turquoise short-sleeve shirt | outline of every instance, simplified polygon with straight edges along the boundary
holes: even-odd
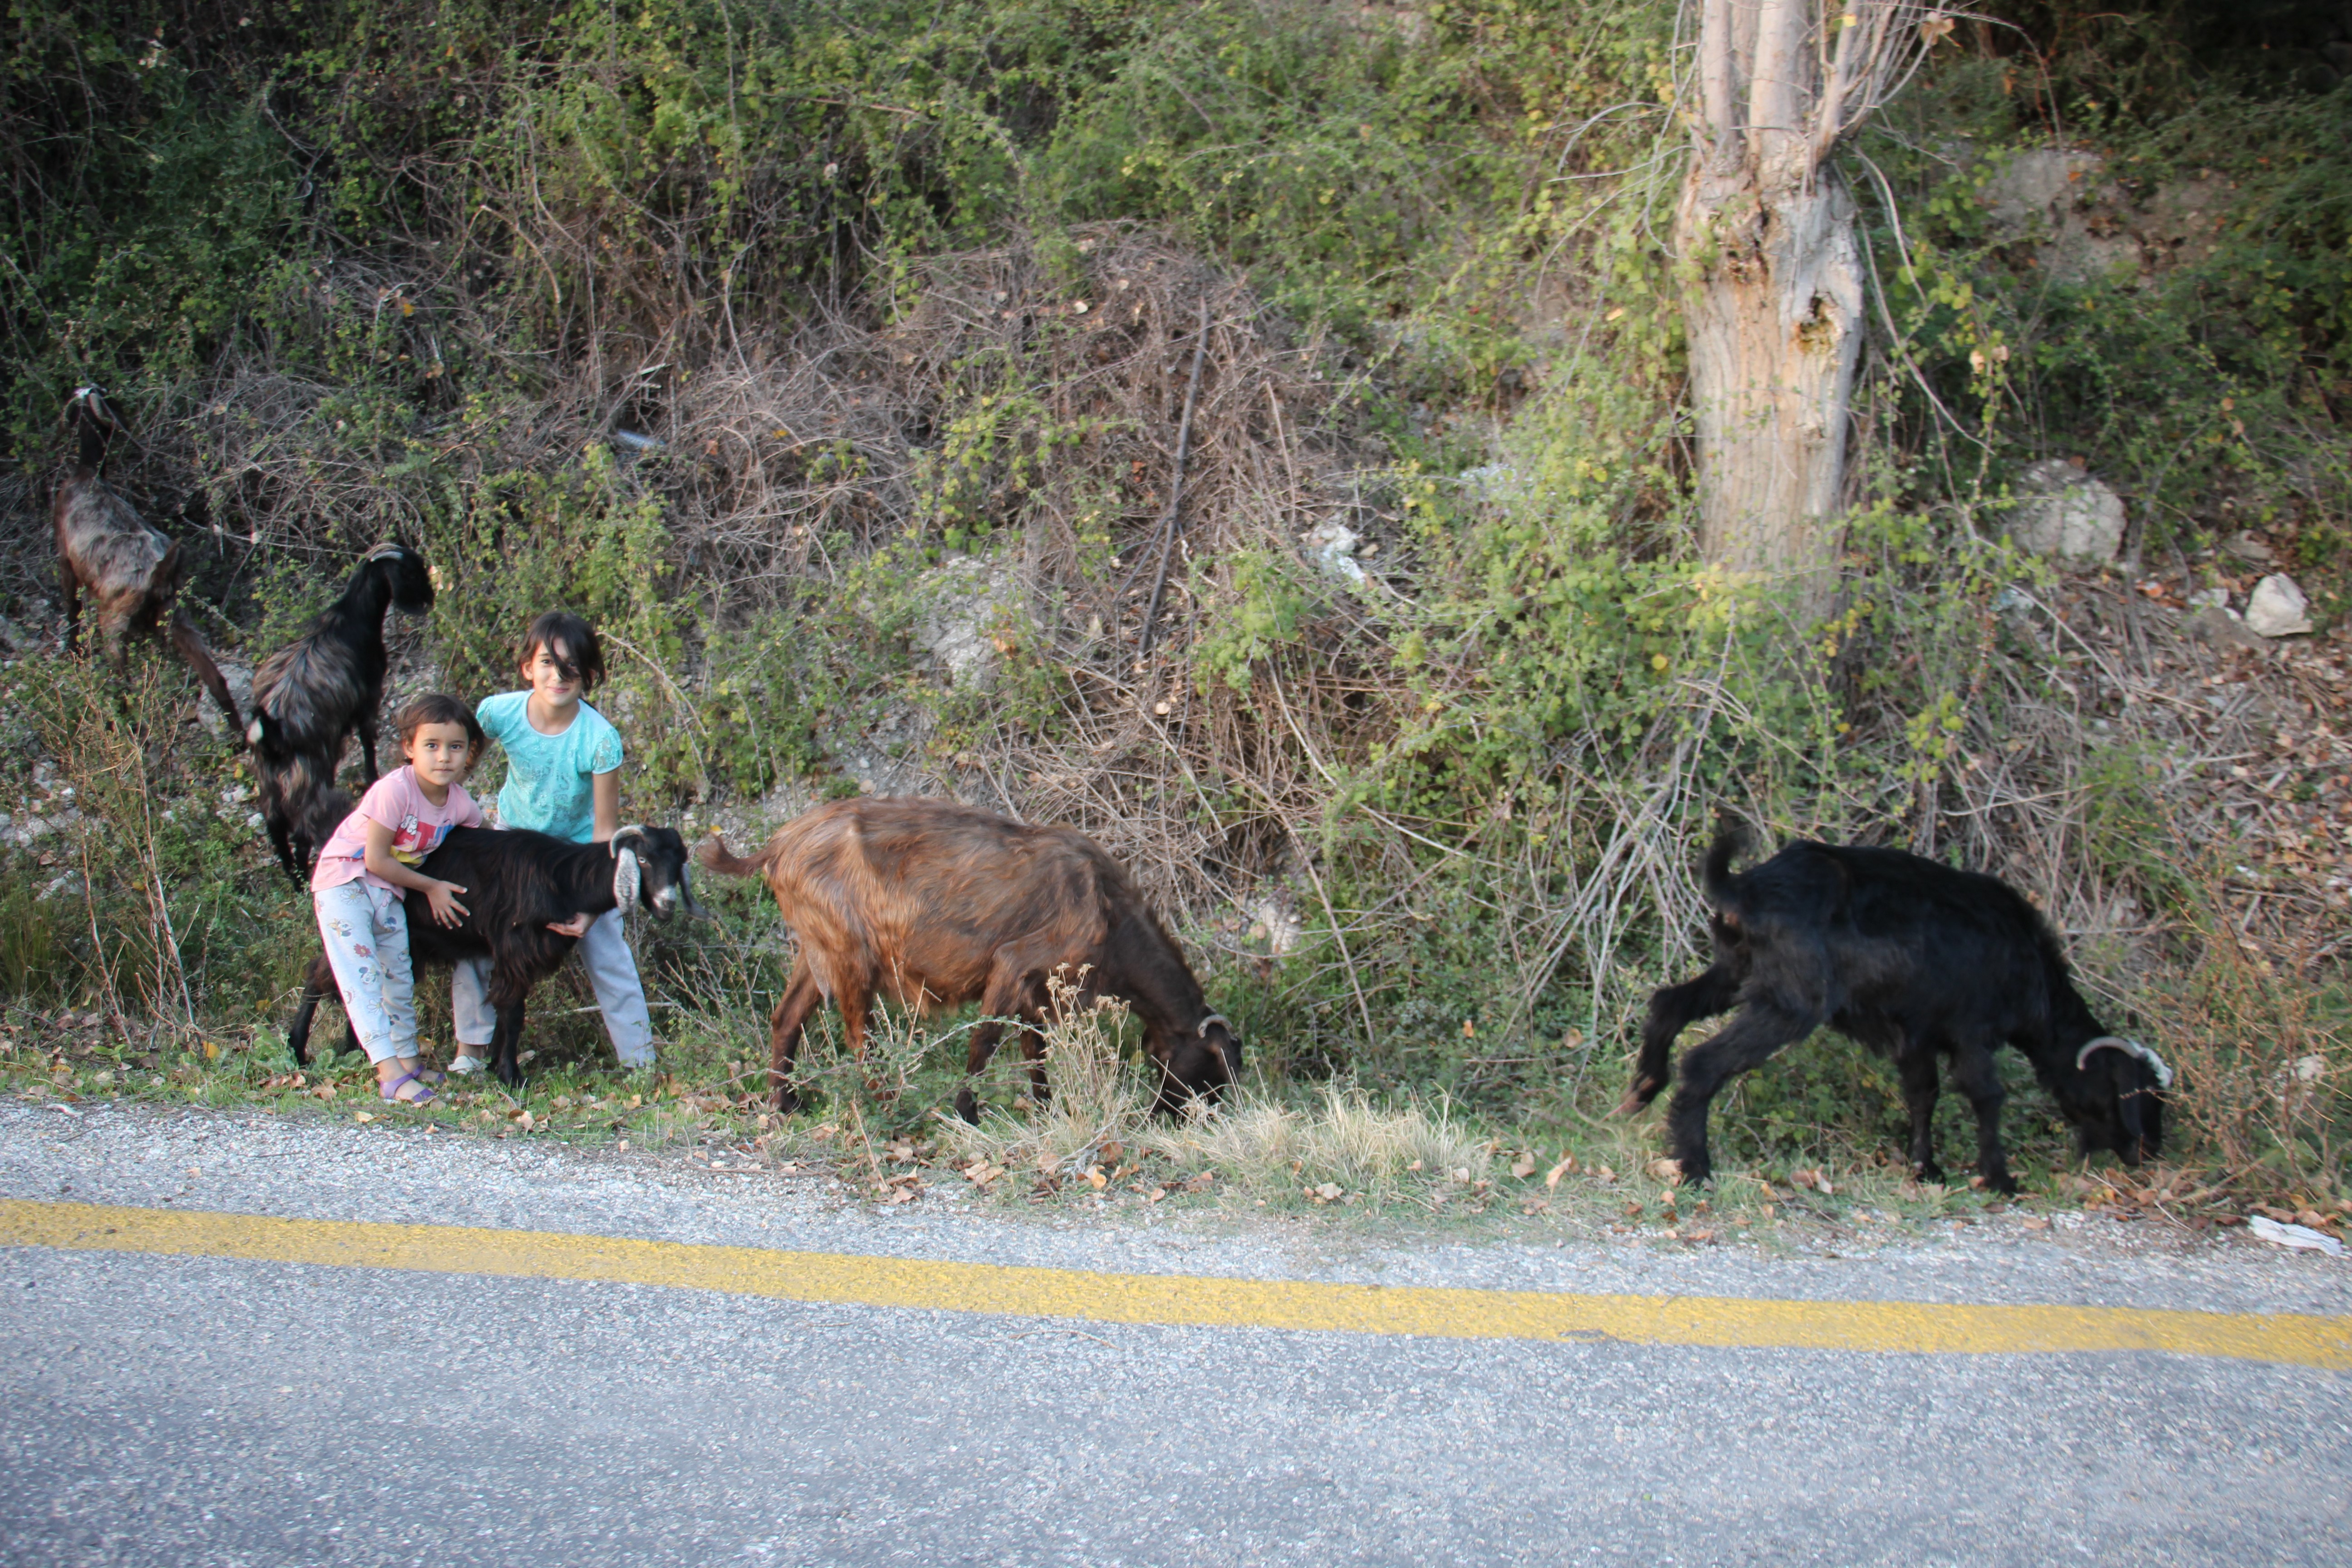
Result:
[[[478,707],[478,717],[488,737],[499,743],[506,754],[509,773],[496,800],[500,820],[506,826],[540,831],[577,843],[592,842],[594,831],[593,776],[615,771],[623,762],[623,743],[615,728],[592,707],[583,701],[572,724],[560,735],[543,735],[530,725],[526,711],[529,691],[512,691],[487,698]]]

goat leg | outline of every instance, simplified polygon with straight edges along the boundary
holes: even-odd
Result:
[[[225,680],[206,644],[184,610],[174,609],[169,626],[169,641],[176,653],[194,673],[225,715],[232,745],[240,747],[244,743],[243,721]]]
[[[792,980],[771,1015],[771,1082],[777,1111],[789,1114],[801,1109],[801,1100],[791,1085],[798,1045],[807,1018],[823,1004],[822,991],[804,965],[797,965]]]
[[[1693,980],[1654,990],[1648,1005],[1642,1046],[1631,1088],[1616,1110],[1619,1115],[1633,1115],[1648,1105],[1671,1079],[1670,1054],[1674,1042],[1691,1023],[1726,1012],[1736,1005],[1739,979],[1730,965],[1719,962]]]
[[[1942,1183],[1946,1174],[1935,1156],[1933,1121],[1939,1096],[1937,1051],[1906,1035],[1897,1053],[1904,1099],[1910,1121],[1911,1138],[1909,1154],[1914,1174],[1921,1182]]]
[[[1822,1021],[1818,1011],[1794,1009],[1776,1000],[1750,1000],[1726,1027],[1684,1055],[1678,1067],[1678,1083],[1665,1116],[1671,1155],[1679,1163],[1682,1181],[1688,1185],[1703,1183],[1712,1178],[1706,1128],[1711,1100],[1732,1079],[1763,1063],[1778,1051],[1811,1034]]]
[[[359,719],[357,731],[362,751],[366,783],[371,786],[379,781],[377,753],[377,716],[373,710]]]
[[[502,1005],[492,999],[497,1012],[496,1023],[491,1048],[494,1069],[503,1084],[510,1089],[520,1088],[523,1079],[519,1062],[518,1047],[524,1029],[526,1005],[525,998],[518,997]]]
[[[1979,1173],[1987,1187],[2007,1195],[2014,1195],[2018,1186],[2009,1171],[1999,1125],[2006,1095],[1991,1047],[1980,1040],[1957,1041],[1951,1057],[1953,1087],[1970,1100],[1978,1121]]]
[[[1052,1089],[1045,1061],[1045,1038],[1039,1028],[1033,1025],[1025,1025],[1019,1033],[1024,1059],[1029,1067],[1033,1102],[1041,1107],[1051,1104]]]
[[[984,1016],[973,1030],[967,1056],[965,1081],[960,1088],[956,1099],[956,1113],[969,1124],[976,1125],[980,1122],[979,1103],[971,1084],[985,1068],[995,1052],[1001,1037],[1003,1026],[991,1017]]]
[[[314,959],[307,971],[301,997],[288,1030],[288,1045],[296,1065],[307,1067],[310,1063],[309,1041],[316,1010],[320,1001],[335,989],[331,968],[326,954],[322,952]]]
[[[307,890],[307,880],[299,860],[309,858],[307,853],[299,857],[289,823],[278,814],[265,813],[265,826],[271,847],[280,864],[299,891]]]
[[[69,656],[75,651],[79,634],[80,582],[70,563],[61,555],[58,565],[65,619],[63,651]]]
[[[1033,1064],[1032,1078],[1037,1103],[1044,1104],[1049,1089],[1043,1064],[1043,1038],[1037,1035],[1034,1055],[1028,1042],[1036,1030],[1027,1020],[1036,1017],[1042,1009],[1033,1004],[1032,993],[1038,989],[1033,979],[1039,965],[1026,953],[1009,944],[993,954],[990,975],[980,1000],[981,1022],[974,1029],[967,1058],[966,1080],[957,1095],[957,1113],[968,1123],[977,1125],[980,1109],[971,1083],[984,1070],[999,1046],[1005,1019],[1023,1019],[1024,1050]]]

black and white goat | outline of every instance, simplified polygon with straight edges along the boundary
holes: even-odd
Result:
[[[529,992],[560,967],[578,942],[548,925],[636,903],[662,920],[679,909],[698,914],[689,884],[688,847],[673,828],[630,826],[620,828],[608,843],[579,844],[532,831],[455,827],[418,868],[423,875],[465,888],[458,900],[469,912],[456,928],[436,924],[425,895],[412,891],[404,897],[411,959],[415,969],[485,957],[491,961],[488,999],[498,1016],[488,1061],[508,1086],[520,1085],[519,1049]],[[297,1063],[307,1064],[313,1014],[320,1000],[336,990],[331,970],[323,952],[312,962],[287,1038]],[[356,1036],[347,1029],[345,1050],[359,1050]]]
[[[360,563],[341,596],[319,616],[305,636],[269,656],[256,671],[252,688],[253,715],[246,732],[254,752],[262,814],[273,850],[299,888],[306,882],[319,840],[303,831],[311,795],[333,784],[346,738],[356,730],[362,743],[367,784],[378,780],[377,719],[388,662],[383,624],[390,607],[422,615],[435,603],[431,574],[420,554],[395,542],[377,545]]]
[[[68,654],[77,646],[81,595],[91,599],[105,655],[119,675],[124,670],[127,637],[163,636],[225,713],[232,737],[243,727],[233,698],[207,646],[177,602],[185,570],[179,544],[150,526],[104,479],[100,472],[113,437],[126,433],[100,388],[78,388],[65,409],[64,422],[78,437],[77,462],[53,494],[53,524],[66,625],[64,643]]]
[[[1740,876],[1729,871],[1741,835],[1727,826],[1714,841],[1703,867],[1716,961],[1701,976],[1653,994],[1633,1084],[1619,1111],[1633,1114],[1665,1087],[1673,1042],[1689,1023],[1738,1008],[1730,1024],[1683,1055],[1666,1120],[1669,1147],[1687,1184],[1711,1175],[1706,1131],[1709,1103],[1725,1084],[1826,1024],[1896,1063],[1911,1122],[1911,1165],[1922,1180],[1941,1180],[1932,1133],[1940,1056],[1949,1058],[1951,1081],[1977,1112],[1979,1173],[1990,1188],[2014,1193],[1998,1124],[2004,1093],[1993,1052],[2005,1041],[2021,1051],[2075,1131],[2084,1153],[2106,1148],[2132,1165],[2159,1152],[2169,1068],[2147,1046],[2109,1034],[2077,994],[2054,932],[2021,895],[1993,877],[1957,870],[1902,851],[1797,841]]]

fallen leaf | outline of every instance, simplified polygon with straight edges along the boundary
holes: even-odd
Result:
[[[1165,1187],[1154,1186],[1146,1195],[1149,1202],[1157,1203],[1162,1200],[1167,1194]]]
[[[365,1111],[354,1112],[354,1121],[362,1124],[369,1123],[375,1120],[373,1115]]]
[[[1335,1201],[1341,1196],[1342,1190],[1337,1184],[1326,1183],[1313,1190],[1316,1196],[1325,1202]]]
[[[1548,1191],[1556,1189],[1562,1177],[1573,1170],[1575,1163],[1573,1154],[1565,1157],[1548,1173],[1545,1179],[1545,1185]]]
[[[2046,1230],[2051,1227],[2051,1222],[2048,1218],[2040,1216],[2030,1216],[2023,1219],[2021,1223],[2024,1228],[2036,1231]]]
[[[1678,1181],[1681,1175],[1681,1167],[1678,1161],[1669,1158],[1660,1158],[1651,1162],[1647,1168],[1649,1174],[1658,1180],[1669,1182]]]
[[[1537,1162],[1534,1155],[1529,1152],[1522,1152],[1510,1167],[1511,1175],[1518,1179],[1524,1179],[1531,1175],[1536,1169]]]

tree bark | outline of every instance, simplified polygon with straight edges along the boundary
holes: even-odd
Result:
[[[1852,390],[1864,324],[1864,271],[1853,226],[1854,203],[1832,166],[1822,164],[1806,178],[1770,180],[1753,163],[1727,168],[1696,161],[1677,215],[1677,248],[1697,268],[1685,301],[1692,402],[1697,439],[1702,551],[1706,559],[1738,573],[1795,578],[1807,601],[1822,604],[1833,589]]]
[[[1741,574],[1795,579],[1804,604],[1824,607],[1834,592],[1852,389],[1864,327],[1864,278],[1851,195],[1829,157],[1836,143],[1899,89],[1952,23],[1932,0],[1698,0],[1694,103],[1685,108],[1695,153],[1676,218],[1676,245],[1688,279],[1685,303],[1705,558]]]

